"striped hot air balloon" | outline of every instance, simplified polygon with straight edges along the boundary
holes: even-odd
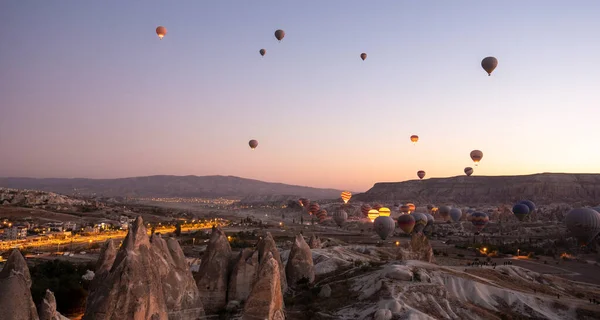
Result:
[[[471,150],[470,156],[473,161],[475,164],[475,166],[478,166],[478,164],[481,160],[483,156],[483,155],[482,151],[478,150],[473,150],[472,152]]]
[[[379,216],[374,220],[374,224],[373,228],[375,232],[379,235],[382,240],[386,240],[389,236],[393,234],[395,229],[395,222],[391,217],[387,216]]]
[[[299,201],[302,206],[308,209],[308,208],[310,204],[310,200],[306,198],[300,198]]]
[[[375,209],[371,209],[368,213],[368,217],[371,222],[373,222],[379,215],[379,211]]]
[[[337,210],[333,215],[333,219],[336,223],[337,225],[341,227],[348,217],[347,212],[343,210]]]
[[[412,215],[408,214],[403,214],[398,217],[397,222],[398,220],[398,227],[407,234],[409,234],[412,232],[415,225],[415,219]]]
[[[472,175],[474,171],[472,167],[465,167],[464,172],[467,176],[471,176]]]
[[[383,207],[378,210],[380,216],[390,216],[391,212],[389,208],[385,207]]]
[[[327,217],[327,211],[325,209],[321,209],[316,212],[316,215],[320,222],[323,222]]]
[[[477,233],[481,232],[485,227],[489,221],[489,217],[486,213],[480,212],[475,212],[471,214],[471,222],[475,227],[477,231]]]
[[[352,193],[348,191],[344,191],[341,193],[341,197],[344,202],[344,204],[347,204],[350,199],[351,199],[352,195]]]
[[[318,203],[314,202],[313,202],[309,204],[308,211],[311,216],[312,215],[316,214],[320,209],[320,205]]]
[[[383,207],[381,204],[377,203],[372,206],[373,209],[378,210]]]
[[[565,218],[565,224],[570,233],[576,237],[580,244],[586,245],[595,239],[600,232],[600,213],[591,208],[576,208],[568,212]]]
[[[373,208],[368,204],[363,204],[361,207],[361,213],[362,213],[364,217],[368,217],[368,215],[369,211]]]

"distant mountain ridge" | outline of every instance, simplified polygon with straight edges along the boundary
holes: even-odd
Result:
[[[381,201],[392,201],[401,203],[412,202],[420,204],[430,203],[438,205],[447,204],[460,204],[464,205],[477,204],[511,203],[524,199],[529,199],[539,204],[564,202],[569,203],[579,203],[587,205],[596,205],[600,203],[600,174],[541,173],[539,174],[512,176],[460,176],[445,178],[435,178],[397,182],[376,183],[373,187],[364,193],[355,195],[351,200],[368,202]]]
[[[214,175],[210,176],[188,176],[157,175],[151,176],[109,179],[65,178],[0,178],[0,187],[4,187],[20,189],[32,189],[70,195],[75,193],[85,195],[93,195],[111,197],[198,197],[213,198],[222,197],[259,199],[263,197],[270,197],[277,195],[304,197],[317,200],[322,199],[334,199],[340,197],[341,190],[316,188],[267,182],[231,176]]]

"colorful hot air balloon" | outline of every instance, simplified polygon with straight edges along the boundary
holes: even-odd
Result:
[[[377,203],[372,206],[373,209],[378,210],[383,207],[381,204]]]
[[[444,221],[448,221],[449,215],[451,208],[448,206],[443,206],[439,207],[438,211],[440,215],[443,219]]]
[[[594,240],[600,232],[600,213],[590,208],[577,208],[570,211],[565,218],[565,223],[568,230],[578,239],[581,244],[587,244]]]
[[[426,173],[424,172],[426,171],[420,170],[417,172],[417,176],[421,179],[423,179],[424,178]]]
[[[454,222],[458,222],[462,216],[462,212],[461,209],[457,208],[453,208],[449,211],[449,215],[450,217]]]
[[[310,202],[310,200],[306,198],[300,198],[299,201],[301,205],[302,206],[308,209]]]
[[[400,210],[402,213],[409,214],[410,212],[410,207],[407,205],[402,205],[400,208]]]
[[[258,141],[256,140],[250,140],[249,143],[250,148],[253,150],[258,146]]]
[[[320,220],[318,221],[322,222],[326,219],[327,215],[327,210],[323,209],[321,209],[316,212],[316,217]]]
[[[264,56],[266,54],[266,50],[264,49],[260,49],[259,52],[261,56]]]
[[[378,216],[374,221],[373,230],[379,235],[382,240],[386,240],[389,236],[393,235],[393,233],[395,229],[395,222],[391,217],[387,216]]]
[[[389,208],[385,207],[383,207],[378,210],[380,216],[390,216],[391,212]]]
[[[464,172],[467,176],[471,176],[472,175],[474,171],[472,167],[465,167]]]
[[[478,164],[481,160],[483,156],[483,155],[482,151],[478,150],[474,150],[470,152],[470,156],[473,161],[474,161],[476,167]]]
[[[341,227],[348,217],[347,213],[343,210],[339,210],[335,212],[333,216],[333,219],[339,227]]]
[[[362,213],[364,217],[368,217],[368,215],[369,211],[373,208],[368,204],[363,204],[361,207],[361,213]]]
[[[433,216],[434,215],[432,215],[428,213],[426,214],[425,214],[427,218],[427,227],[428,227],[432,226],[435,220]]]
[[[417,143],[419,139],[418,135],[411,135],[410,139],[412,143],[413,142],[415,144]]]
[[[308,211],[311,216],[312,215],[316,214],[320,209],[320,205],[318,203],[314,202],[313,202],[309,204]]]
[[[536,210],[536,206],[535,203],[530,200],[523,200],[519,202],[518,203],[527,205],[529,209],[529,214],[533,213],[534,210]]]
[[[471,222],[475,227],[478,233],[482,231],[489,221],[489,217],[486,213],[480,212],[473,212],[471,215]]]
[[[405,204],[409,207],[409,213],[410,213],[414,212],[416,208],[415,204],[411,203],[409,203]]]
[[[365,53],[361,53],[361,55],[360,56],[363,61],[367,58],[367,54]]]
[[[415,225],[413,231],[417,233],[423,231],[423,230],[426,226],[428,222],[427,216],[425,214],[421,213],[412,213],[414,214],[410,214],[414,217],[415,221]]]
[[[166,34],[167,34],[167,29],[163,26],[158,26],[156,29],[156,33],[158,36],[161,41]]]
[[[368,217],[372,223],[379,215],[379,214],[378,210],[374,209],[370,209],[368,213]]]
[[[523,221],[527,216],[530,212],[529,208],[526,204],[522,203],[517,203],[517,204],[513,206],[512,211],[519,221]]]
[[[483,59],[481,63],[482,68],[488,73],[488,76],[491,76],[491,74],[497,66],[498,65],[498,61],[495,57],[491,57],[491,56]]]
[[[408,214],[402,214],[397,218],[399,228],[407,234],[409,234],[412,232],[415,225],[415,219],[412,215]]]
[[[344,204],[347,204],[350,199],[351,199],[352,195],[352,193],[348,191],[344,191],[341,193],[341,197],[344,202]]]
[[[283,30],[279,29],[277,30],[276,30],[274,34],[277,40],[280,41],[284,38],[285,34],[285,32]]]

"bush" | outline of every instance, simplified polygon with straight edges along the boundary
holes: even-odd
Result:
[[[460,253],[456,255],[459,257],[462,258],[466,257],[463,255],[465,254]]]

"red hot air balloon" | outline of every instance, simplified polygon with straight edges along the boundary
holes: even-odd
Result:
[[[373,208],[368,204],[363,204],[361,207],[361,213],[362,213],[364,217],[368,217],[368,212]]]
[[[361,55],[360,56],[363,61],[367,58],[367,54],[365,53],[361,53]]]
[[[250,140],[249,143],[249,145],[252,150],[256,149],[256,148],[258,145],[258,141],[253,139],[254,140]]]
[[[163,26],[158,26],[156,29],[156,33],[158,36],[161,41],[166,34],[167,34],[167,29]]]
[[[317,213],[320,209],[320,207],[318,203],[314,202],[312,202],[309,206],[308,210],[309,214],[313,215]]]
[[[381,204],[377,203],[372,206],[373,209],[378,210],[383,207]]]
[[[406,233],[409,234],[412,232],[415,225],[415,219],[412,215],[408,214],[404,214],[399,216],[397,220],[399,228]]]
[[[327,215],[327,211],[325,209],[321,209],[316,212],[316,215],[320,222],[322,222],[326,219]]]
[[[417,172],[417,176],[421,179],[423,179],[424,178],[426,173],[424,172],[426,171],[420,170]]]

